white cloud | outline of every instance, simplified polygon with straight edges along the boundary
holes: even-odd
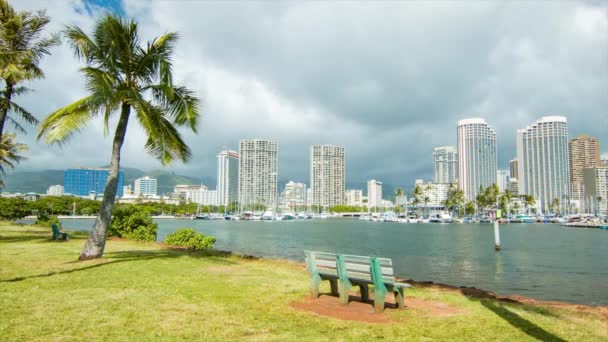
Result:
[[[125,12],[138,20],[144,40],[171,30],[180,32],[174,63],[177,82],[194,89],[203,101],[203,115],[198,134],[185,133],[195,155],[189,165],[173,164],[174,171],[203,176],[215,175],[215,156],[221,147],[237,148],[240,138],[267,138],[279,141],[281,178],[307,181],[309,145],[316,143],[346,146],[348,180],[361,181],[371,177],[409,186],[414,179],[431,176],[433,146],[455,144],[455,122],[462,117],[485,116],[498,133],[500,167],[504,167],[515,154],[515,130],[547,114],[568,115],[571,137],[585,132],[607,142],[608,114],[608,34],[605,4],[593,7],[573,2],[446,2],[252,3],[124,0]],[[40,116],[85,94],[78,64],[65,44],[43,63],[48,78],[33,83],[36,93],[18,100]],[[101,122],[97,120],[62,150],[33,142],[33,133],[24,139],[33,146],[30,159],[22,168],[62,168],[68,166],[108,164],[110,139],[103,138]],[[56,1],[48,10],[56,31],[66,24],[81,25],[89,32],[96,18],[88,15],[80,1]],[[144,137],[133,119],[123,153],[123,165],[142,168],[157,168],[160,164],[142,152]],[[39,9],[49,5],[45,0],[17,2],[18,8]]]

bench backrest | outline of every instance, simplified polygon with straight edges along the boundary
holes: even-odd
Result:
[[[341,255],[343,263],[339,261],[341,264],[340,270],[344,270],[347,277],[351,279],[357,279],[370,281],[374,281],[374,275],[378,280],[381,278],[383,283],[387,283],[391,284],[395,281],[393,273],[392,260],[387,258],[379,258],[366,256],[346,255]],[[377,271],[373,266],[373,260],[377,260]]]
[[[338,276],[337,263],[337,254],[333,253],[318,252],[310,251],[305,251],[307,268],[312,273],[317,273],[323,275]]]
[[[316,272],[323,274],[338,276],[342,280],[350,279],[374,282],[378,281],[387,284],[395,284],[395,279],[391,259],[366,256],[346,255],[332,253],[305,251],[307,266],[310,272]]]

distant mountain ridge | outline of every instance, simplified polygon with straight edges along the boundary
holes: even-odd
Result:
[[[64,179],[64,170],[40,170],[38,171],[18,171],[8,174],[4,180],[5,186],[2,191],[11,192],[19,192],[23,193],[32,192],[44,194],[51,185],[63,185]],[[158,192],[161,194],[172,192],[173,187],[178,184],[188,184],[192,185],[201,184],[208,186],[211,189],[215,189],[216,185],[215,177],[207,177],[197,178],[189,176],[175,174],[175,172],[164,170],[159,170],[145,171],[134,168],[122,168],[125,175],[124,185],[133,185],[135,180],[144,176],[149,176],[158,180]]]
[[[8,174],[4,180],[6,185],[2,191],[11,192],[19,192],[23,193],[32,192],[44,194],[50,186],[58,184],[63,185],[63,178],[64,170],[41,170],[37,171],[19,171]],[[145,171],[135,168],[126,168],[122,168],[125,174],[125,180],[124,185],[133,185],[135,180],[142,177],[147,176],[158,179],[158,194],[164,194],[172,192],[174,185],[181,184],[197,185],[202,184],[213,190],[216,189],[216,178],[209,176],[198,178],[190,176],[179,175],[172,171],[166,170],[159,170]],[[382,187],[384,198],[394,200],[394,190],[396,186],[389,184],[383,183]],[[367,182],[350,182],[346,184],[346,189],[362,189],[365,196],[367,193]],[[278,180],[278,190],[280,194],[288,181],[284,179]],[[404,187],[409,197],[414,187]]]

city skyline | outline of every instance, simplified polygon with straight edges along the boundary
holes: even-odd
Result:
[[[539,117],[559,113],[568,117],[571,137],[586,134],[605,140],[607,100],[605,96],[606,73],[595,71],[605,70],[608,48],[605,5],[588,3],[460,3],[456,6],[446,3],[425,4],[413,2],[388,4],[384,6],[327,4],[327,12],[340,13],[338,22],[330,23],[311,14],[320,9],[318,4],[272,6],[268,4],[252,4],[253,17],[240,17],[233,4],[187,2],[177,7],[163,2],[137,3],[125,1],[122,14],[135,17],[144,28],[150,26],[179,31],[182,36],[176,49],[176,81],[193,89],[205,104],[198,135],[185,134],[185,139],[194,149],[190,164],[173,163],[168,169],[189,176],[215,175],[216,165],[212,161],[222,146],[245,137],[257,137],[280,142],[281,178],[308,180],[307,156],[310,144],[342,145],[348,152],[345,162],[349,167],[346,183],[376,178],[391,184],[412,184],[416,178],[432,179],[432,168],[426,157],[435,146],[453,145],[457,137],[452,123],[467,117],[484,117],[496,131],[498,138],[498,169],[506,169],[508,161],[514,157],[516,139],[513,132]],[[16,171],[47,169],[58,163],[67,167],[106,164],[111,140],[103,137],[103,124],[100,119],[76,137],[79,143],[52,148],[36,141],[33,129],[18,139],[31,146],[28,158]],[[61,105],[81,96],[84,88],[69,47],[64,45],[53,50],[53,55],[42,62],[48,76],[45,80],[32,82],[33,93],[20,97],[17,103],[29,109],[40,119]],[[99,8],[82,9],[70,2],[60,2],[48,9],[53,32],[68,24],[91,25],[105,9]],[[140,153],[144,144],[135,125],[124,146],[123,165],[149,170],[161,168],[160,164]],[[46,7],[46,1],[15,2],[16,9],[36,9]],[[368,22],[365,36],[352,27],[364,9]],[[430,29],[441,44],[428,44],[420,30]],[[254,23],[261,17],[278,29],[268,32]],[[310,42],[310,47],[303,50],[286,42],[303,40]],[[228,18],[240,20],[244,25],[228,30]],[[293,27],[294,20],[284,20],[287,13],[297,16],[302,26]],[[267,49],[260,37],[267,37],[278,49]],[[220,34],[211,35],[205,23],[216,25]],[[437,9],[442,17],[444,25],[435,25]],[[327,58],[300,58],[311,53]],[[407,153],[394,152],[400,146],[407,147]],[[191,13],[204,13],[203,18],[194,19]],[[385,40],[399,38],[397,47]],[[442,58],[447,53],[455,54],[457,58]],[[227,34],[232,45],[220,38]],[[345,56],[357,56],[344,64]],[[244,50],[252,58],[242,58]],[[535,93],[533,102],[527,95]],[[551,39],[557,34],[564,39]],[[65,66],[58,70],[53,65]]]

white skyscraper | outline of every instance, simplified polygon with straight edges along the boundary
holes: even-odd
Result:
[[[239,202],[244,209],[249,205],[260,205],[268,207],[274,207],[278,204],[277,201],[278,149],[278,145],[276,142],[254,139],[256,140],[241,140],[239,150],[240,159],[239,162],[239,179],[238,190]]]
[[[367,194],[368,202],[368,208],[381,207],[382,205],[382,182],[373,179],[368,181],[368,190]]]
[[[350,206],[354,206],[361,207],[363,204],[363,191],[360,189],[352,189],[350,190],[346,190],[345,194],[346,200],[346,205]]]
[[[286,184],[281,197],[281,206],[286,209],[290,210],[299,211],[299,209],[304,209],[307,205],[306,197],[307,193],[307,189],[306,184],[302,183],[296,183],[291,181]]]
[[[458,122],[457,134],[458,150],[458,183],[464,194],[466,200],[474,200],[478,193],[480,187],[486,188],[496,183],[497,160],[496,135],[484,119],[479,118],[463,119]]]
[[[239,162],[239,155],[237,151],[226,150],[220,152],[217,157],[218,161],[218,175],[217,182],[218,204],[227,206],[238,201]]]
[[[157,195],[157,179],[146,176],[135,180],[134,185],[134,195],[139,196],[148,197],[152,197]]]
[[[327,208],[337,205],[341,205],[345,203],[345,172],[344,151],[343,147],[324,145],[311,145],[310,164],[310,186],[312,194],[312,205],[316,205]]]
[[[503,192],[507,189],[508,189],[509,177],[509,170],[498,170],[497,173],[497,181],[496,183],[500,191]]]
[[[434,168],[434,174],[433,183],[452,183],[456,181],[458,177],[458,154],[455,146],[444,146],[435,148],[433,152]]]
[[[568,142],[567,119],[561,116],[548,116],[540,119],[532,125],[517,131],[518,183],[520,195],[533,195],[541,211],[549,211],[552,201],[558,199],[562,207],[566,204],[569,198],[569,153]]]
[[[447,198],[448,193],[450,184],[444,183],[425,183],[421,180],[416,180],[415,185],[420,187],[422,193],[420,197],[420,206],[439,207],[444,206],[444,202]],[[427,201],[425,204],[425,199]]]

